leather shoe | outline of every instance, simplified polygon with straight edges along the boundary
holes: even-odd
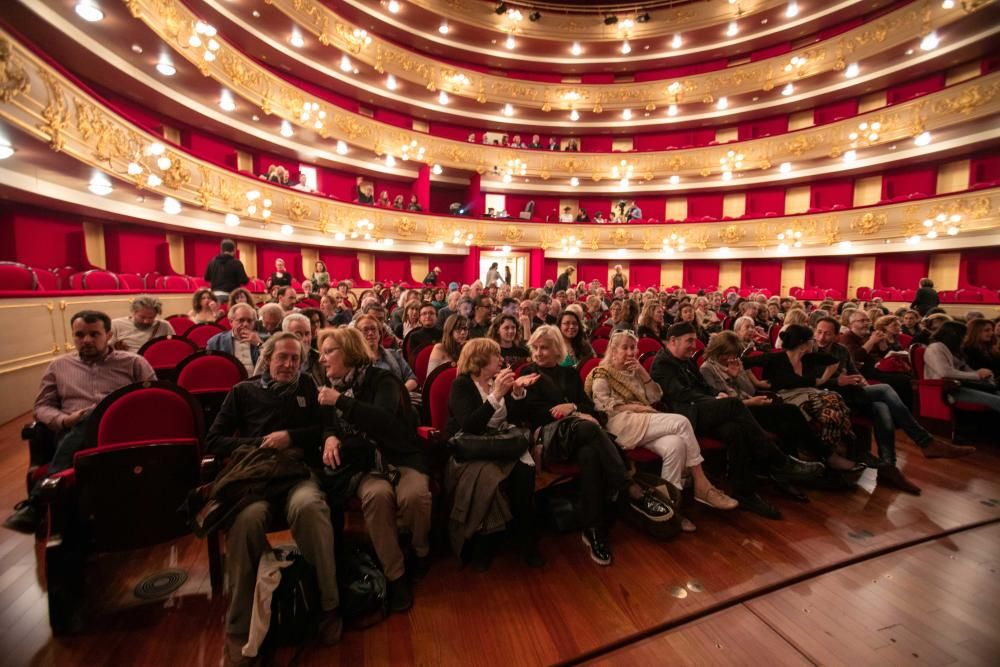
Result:
[[[814,478],[823,474],[825,467],[822,462],[806,462],[788,455],[782,464],[771,469],[771,473],[782,477],[789,480],[801,480]]]
[[[395,580],[388,582],[387,587],[388,607],[391,612],[405,612],[411,609],[413,605],[413,598],[409,583],[405,575]]]
[[[37,531],[43,517],[43,512],[29,498],[20,502],[15,505],[15,512],[6,519],[3,525],[7,528],[26,534],[32,534]]]
[[[318,633],[320,642],[328,647],[336,644],[340,641],[344,627],[343,620],[337,608],[333,610],[324,611],[319,620]]]
[[[421,581],[426,577],[430,567],[430,556],[419,556],[414,554],[410,562],[409,573],[413,581],[417,582]]]
[[[652,520],[655,520],[667,514],[669,510],[664,503],[653,494],[652,490],[647,489],[640,498],[634,499],[630,499],[630,505],[632,509]]]
[[[895,488],[914,495],[921,495],[921,489],[907,479],[895,465],[888,464],[878,467],[877,474],[877,485],[884,485]]]
[[[779,510],[755,493],[742,495],[735,496],[741,509],[757,514],[765,518],[777,520],[782,518],[782,514]]]
[[[609,566],[612,562],[612,554],[609,546],[597,533],[596,529],[588,529],[583,531],[582,535],[582,539],[585,545],[589,547],[591,559],[596,563],[603,566]]]
[[[226,634],[223,655],[223,663],[224,667],[250,667],[259,663],[259,659],[243,656],[242,652],[242,648],[247,642],[249,638],[245,635],[234,635]]]
[[[957,445],[935,438],[925,446],[920,448],[925,457],[930,459],[939,458],[957,458],[969,455],[975,452],[977,448],[970,446]]]
[[[539,550],[537,543],[531,542],[522,546],[520,550],[520,555],[523,562],[530,568],[542,568],[546,564],[546,560]]]
[[[716,487],[710,487],[704,494],[700,494],[696,491],[694,495],[695,500],[715,509],[724,510],[731,510],[737,508],[739,503]]]

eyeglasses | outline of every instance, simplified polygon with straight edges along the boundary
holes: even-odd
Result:
[[[235,324],[253,324],[257,321],[255,319],[245,318],[238,318],[231,321]]]

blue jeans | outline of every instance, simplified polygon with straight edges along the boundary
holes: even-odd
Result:
[[[931,443],[932,435],[918,423],[892,387],[886,384],[864,386],[865,395],[870,402],[870,415],[873,421],[875,438],[879,453],[879,457],[883,463],[896,465],[895,430],[900,427],[918,446],[923,447]]]
[[[992,393],[965,387],[961,387],[951,394],[956,402],[962,402],[973,403],[983,405],[996,412],[1000,412],[1000,394]]]

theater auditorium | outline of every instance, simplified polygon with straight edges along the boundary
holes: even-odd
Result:
[[[5,0],[0,11],[0,593],[0,662],[6,665],[845,665],[1000,664],[1000,15],[995,0],[831,0]]]

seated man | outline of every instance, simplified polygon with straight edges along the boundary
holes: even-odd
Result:
[[[259,320],[256,326],[256,330],[262,341],[266,341],[269,336],[279,331],[285,312],[281,305],[277,303],[266,303],[259,309]]]
[[[974,447],[958,446],[936,438],[920,425],[900,399],[897,393],[887,384],[870,385],[859,372],[847,348],[837,342],[840,326],[835,318],[827,317],[819,320],[815,328],[815,338],[818,350],[839,359],[837,367],[831,369],[831,375],[823,387],[839,392],[851,408],[872,419],[874,434],[879,454],[878,460],[871,463],[878,467],[878,481],[913,494],[920,494],[920,489],[906,478],[896,465],[895,429],[900,427],[918,446],[926,458],[953,458],[968,455],[975,451]]]
[[[259,350],[262,343],[261,338],[254,329],[257,323],[256,314],[252,306],[245,303],[236,303],[229,309],[228,315],[231,325],[231,330],[217,334],[209,339],[206,344],[207,350],[226,352],[238,358],[247,370],[248,374],[252,375],[259,358]]]
[[[441,340],[442,332],[436,325],[438,312],[431,303],[424,303],[419,310],[418,321],[419,327],[412,330],[408,335],[410,356],[414,357],[419,350],[428,345],[433,344]]]
[[[781,519],[781,513],[756,493],[756,467],[762,464],[771,475],[782,480],[805,479],[822,474],[824,467],[822,463],[807,463],[786,455],[772,442],[741,400],[714,392],[705,381],[691,357],[695,352],[696,330],[690,322],[680,322],[668,328],[666,348],[657,354],[651,370],[651,378],[658,383],[663,391],[663,402],[670,411],[688,417],[697,435],[715,438],[725,443],[730,477],[734,486],[733,495],[739,502],[741,508],[771,519]]]
[[[162,306],[159,299],[150,295],[139,295],[133,301],[130,307],[131,313],[129,317],[114,318],[111,322],[111,346],[116,349],[137,353],[143,344],[154,338],[176,334],[170,323],[157,318],[162,314]]]
[[[296,306],[298,300],[298,296],[294,287],[290,286],[280,287],[277,293],[277,302],[283,310],[285,314],[298,310]]]
[[[56,434],[57,447],[47,470],[49,476],[72,467],[75,453],[84,447],[88,416],[96,405],[108,395],[123,387],[136,382],[156,379],[153,369],[145,359],[130,352],[114,350],[109,347],[111,320],[104,312],[86,310],[75,313],[70,321],[76,353],[69,353],[51,361],[41,381],[41,387],[34,406],[34,419]],[[3,523],[6,527],[26,533],[34,533],[43,517],[43,507],[38,495],[40,485],[36,485],[28,499],[17,504],[16,511]]]
[[[876,367],[883,355],[878,346],[888,337],[884,331],[872,330],[872,320],[866,311],[855,309],[848,316],[848,331],[840,335],[839,343],[847,349],[855,365],[867,380],[888,384],[897,394],[907,409],[912,409],[914,398],[910,373],[881,371]]]
[[[237,513],[227,531],[226,567],[232,597],[226,614],[224,656],[226,664],[251,664],[241,653],[248,640],[259,560],[268,548],[266,535],[272,512],[281,511],[288,521],[294,539],[308,563],[315,568],[321,602],[320,639],[325,645],[339,642],[342,630],[334,553],[334,534],[325,497],[313,474],[292,487],[277,507],[266,499],[252,502]],[[294,333],[280,332],[273,335],[263,347],[261,357],[266,369],[262,376],[236,384],[226,398],[206,437],[208,450],[219,457],[228,457],[237,447],[246,446],[287,450],[313,468],[320,468],[321,417],[317,400],[317,389],[310,376],[299,374],[304,346]]]

